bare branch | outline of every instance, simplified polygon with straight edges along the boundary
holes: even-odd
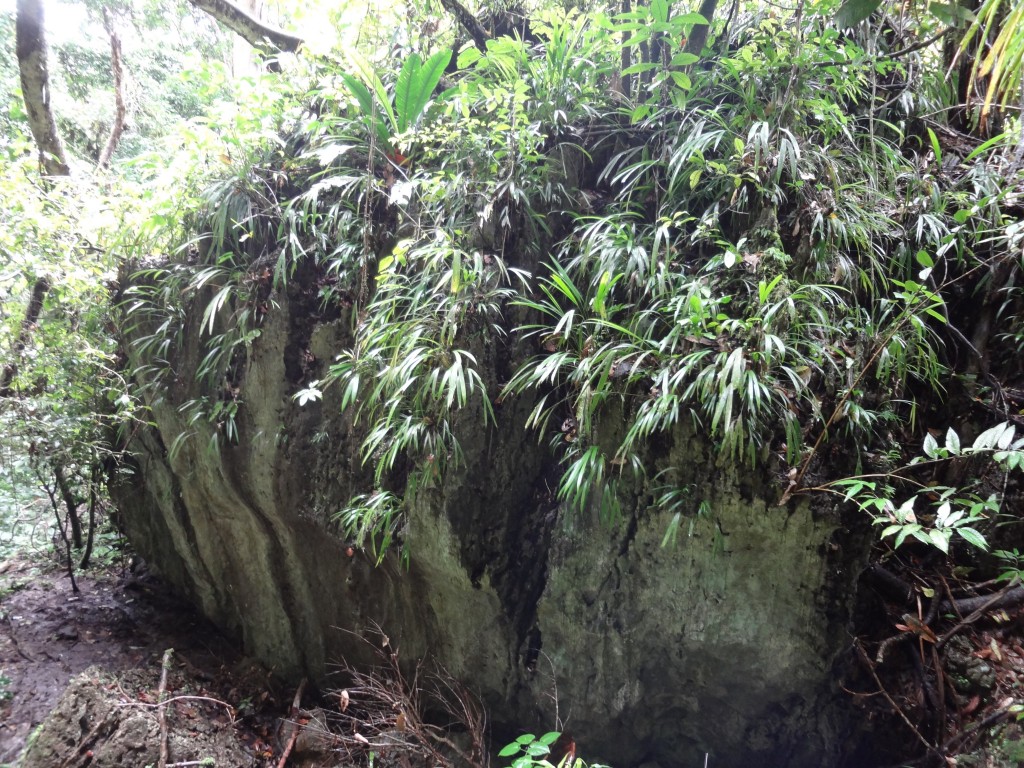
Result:
[[[269,54],[280,51],[295,52],[304,43],[303,39],[265,23],[254,17],[246,11],[228,0],[188,0],[193,6],[211,16],[247,41],[251,45],[264,53]]]
[[[457,0],[440,0],[443,7],[456,18],[458,22],[468,33],[472,38],[476,47],[483,53],[487,53],[486,41],[490,37],[477,18],[464,6]]]

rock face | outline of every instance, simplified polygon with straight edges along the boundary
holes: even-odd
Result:
[[[242,637],[247,650],[284,675],[307,674],[329,687],[332,662],[371,660],[360,634],[379,624],[408,662],[430,656],[479,694],[489,711],[497,738],[523,730],[564,728],[572,733],[584,757],[624,768],[654,761],[662,766],[722,765],[835,766],[846,731],[842,694],[833,685],[831,666],[846,643],[847,610],[865,543],[849,537],[834,514],[802,502],[774,509],[780,486],[768,471],[720,465],[701,436],[681,430],[650,449],[656,467],[672,466],[705,512],[684,519],[676,546],[661,546],[670,515],[652,512],[650,488],[626,489],[621,520],[613,527],[562,510],[554,498],[558,465],[535,434],[522,428],[531,404],[508,401],[496,408],[498,425],[484,430],[479,414],[463,410],[458,426],[468,463],[435,489],[419,493],[405,532],[412,556],[407,570],[390,554],[378,568],[369,552],[350,553],[330,518],[366,481],[356,440],[330,391],[321,403],[298,407],[291,396],[347,344],[344,323],[317,318],[300,274],[267,317],[241,374],[237,444],[210,449],[211,426],[190,423],[178,406],[201,393],[191,374],[203,354],[197,343],[173,360],[177,383],[150,404],[155,427],[136,437],[137,471],[121,476],[116,492],[131,539],[146,558],[217,623]],[[201,339],[198,315],[183,338]]]

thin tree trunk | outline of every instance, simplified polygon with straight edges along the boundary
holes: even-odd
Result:
[[[114,119],[108,140],[98,160],[98,167],[105,168],[109,165],[111,158],[117,147],[125,127],[126,106],[124,97],[123,72],[121,48],[121,42],[114,26],[113,15],[106,6],[103,10],[104,25],[109,35],[111,46],[111,65],[113,77],[115,104],[115,110]]]
[[[79,590],[74,574],[74,562],[72,558],[71,543],[67,535],[66,527],[62,521],[58,502],[54,490],[45,480],[42,474],[37,468],[36,470],[40,483],[50,499],[51,506],[55,514],[57,527],[65,547],[67,560],[66,562],[68,575],[71,582],[73,593],[78,594]]]
[[[631,57],[631,50],[629,46],[625,45],[626,39],[626,33],[623,33],[623,37],[621,49],[621,70],[624,72],[630,68],[632,64]],[[621,78],[621,82],[622,94],[628,99],[632,98],[632,75],[624,74]],[[631,0],[622,0],[621,5],[621,12],[624,16],[632,10],[631,4]]]
[[[61,497],[68,512],[68,518],[72,535],[71,539],[75,549],[81,550],[84,543],[81,522],[77,511],[78,503],[73,490],[65,472],[65,468],[56,458],[52,467],[54,475]]]
[[[44,174],[51,176],[68,176],[70,172],[51,107],[42,0],[17,0],[16,35],[16,48],[23,96],[31,130],[39,151],[39,158]]]
[[[691,33],[686,43],[685,52],[700,56],[706,44],[711,24],[713,23],[716,9],[718,4],[718,0],[702,0],[698,13],[707,20],[707,24],[697,24],[692,28]]]
[[[22,321],[18,338],[9,353],[9,359],[0,375],[0,397],[10,397],[13,393],[13,382],[18,372],[21,356],[30,339],[42,310],[45,297],[51,286],[49,280],[45,277],[38,277],[33,287],[25,316]]]
[[[96,510],[98,501],[96,489],[100,479],[98,460],[94,460],[89,487],[88,530],[84,552],[79,563],[79,568],[84,569],[89,566],[94,545],[96,521]]]

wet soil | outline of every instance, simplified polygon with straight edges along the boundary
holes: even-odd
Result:
[[[37,764],[107,764],[144,765],[160,741],[155,704],[165,650],[174,648],[166,695],[183,697],[173,705],[170,744],[198,743],[221,756],[216,765],[251,766],[277,764],[279,717],[287,714],[291,696],[274,679],[271,672],[241,657],[236,645],[169,592],[155,576],[112,568],[77,576],[79,592],[74,594],[66,574],[40,560],[15,559],[0,563],[0,765],[14,763],[30,741],[43,741],[48,729],[38,728],[58,702],[78,733],[57,735],[67,741],[68,755],[43,757]],[[88,735],[97,743],[111,740],[99,723],[104,719],[119,726],[130,720],[127,739],[137,741],[141,751],[118,762],[102,761],[84,741]]]
[[[368,765],[399,768],[485,764],[483,710],[466,710],[477,715],[475,740],[424,725],[419,700],[424,692],[401,676],[397,653],[382,634],[369,638],[385,664],[367,675],[343,665],[339,672],[357,684],[350,697],[348,689],[330,695],[280,683],[271,671],[240,654],[237,646],[173,594],[153,575],[111,567],[77,575],[77,594],[65,573],[45,558],[27,557],[0,562],[0,768],[140,768],[144,766],[215,766],[219,768],[364,768]],[[452,679],[438,676],[442,690],[456,695],[455,703],[464,708],[475,700]],[[477,758],[459,762],[457,741]]]

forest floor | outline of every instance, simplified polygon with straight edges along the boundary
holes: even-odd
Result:
[[[349,768],[368,759],[354,760],[343,746],[347,737],[329,734],[327,724],[337,725],[338,716],[316,708],[315,696],[307,690],[303,709],[301,692],[285,686],[269,670],[241,654],[237,643],[226,637],[143,568],[132,574],[125,565],[109,564],[77,573],[78,593],[52,557],[38,552],[13,555],[0,563],[0,768],[136,768],[159,765],[161,748],[166,750],[165,766],[216,766],[220,768]],[[965,621],[943,652],[944,674],[937,686],[949,708],[942,714],[945,752],[961,768],[1024,766],[1024,729],[1015,721],[1024,710],[1024,607],[1018,606],[968,626]],[[898,754],[900,744],[929,732],[928,683],[922,672],[928,647],[917,641],[892,646],[894,662],[883,667],[863,654],[864,667],[848,692],[866,719],[890,724],[875,734]],[[879,637],[867,642],[872,658],[894,633],[891,621],[879,624]],[[402,695],[366,677],[362,686],[400,702]],[[898,616],[899,607],[879,599],[873,614]],[[878,666],[884,680],[865,672]],[[894,707],[904,713],[895,720]],[[162,683],[165,658],[168,674]]]
[[[157,763],[161,744],[168,744],[167,765],[188,763],[223,766],[276,766],[289,739],[292,695],[275,681],[272,672],[239,655],[238,646],[168,592],[159,579],[112,566],[77,575],[79,593],[74,593],[67,575],[51,561],[27,554],[0,563],[0,766],[16,763],[28,744],[34,743],[20,766],[140,766]],[[165,728],[160,723],[157,704],[163,660],[171,648],[165,695],[176,700],[166,706]],[[303,759],[295,748],[288,765],[323,764],[322,760]],[[64,716],[50,718],[44,727],[39,726],[54,708]]]

